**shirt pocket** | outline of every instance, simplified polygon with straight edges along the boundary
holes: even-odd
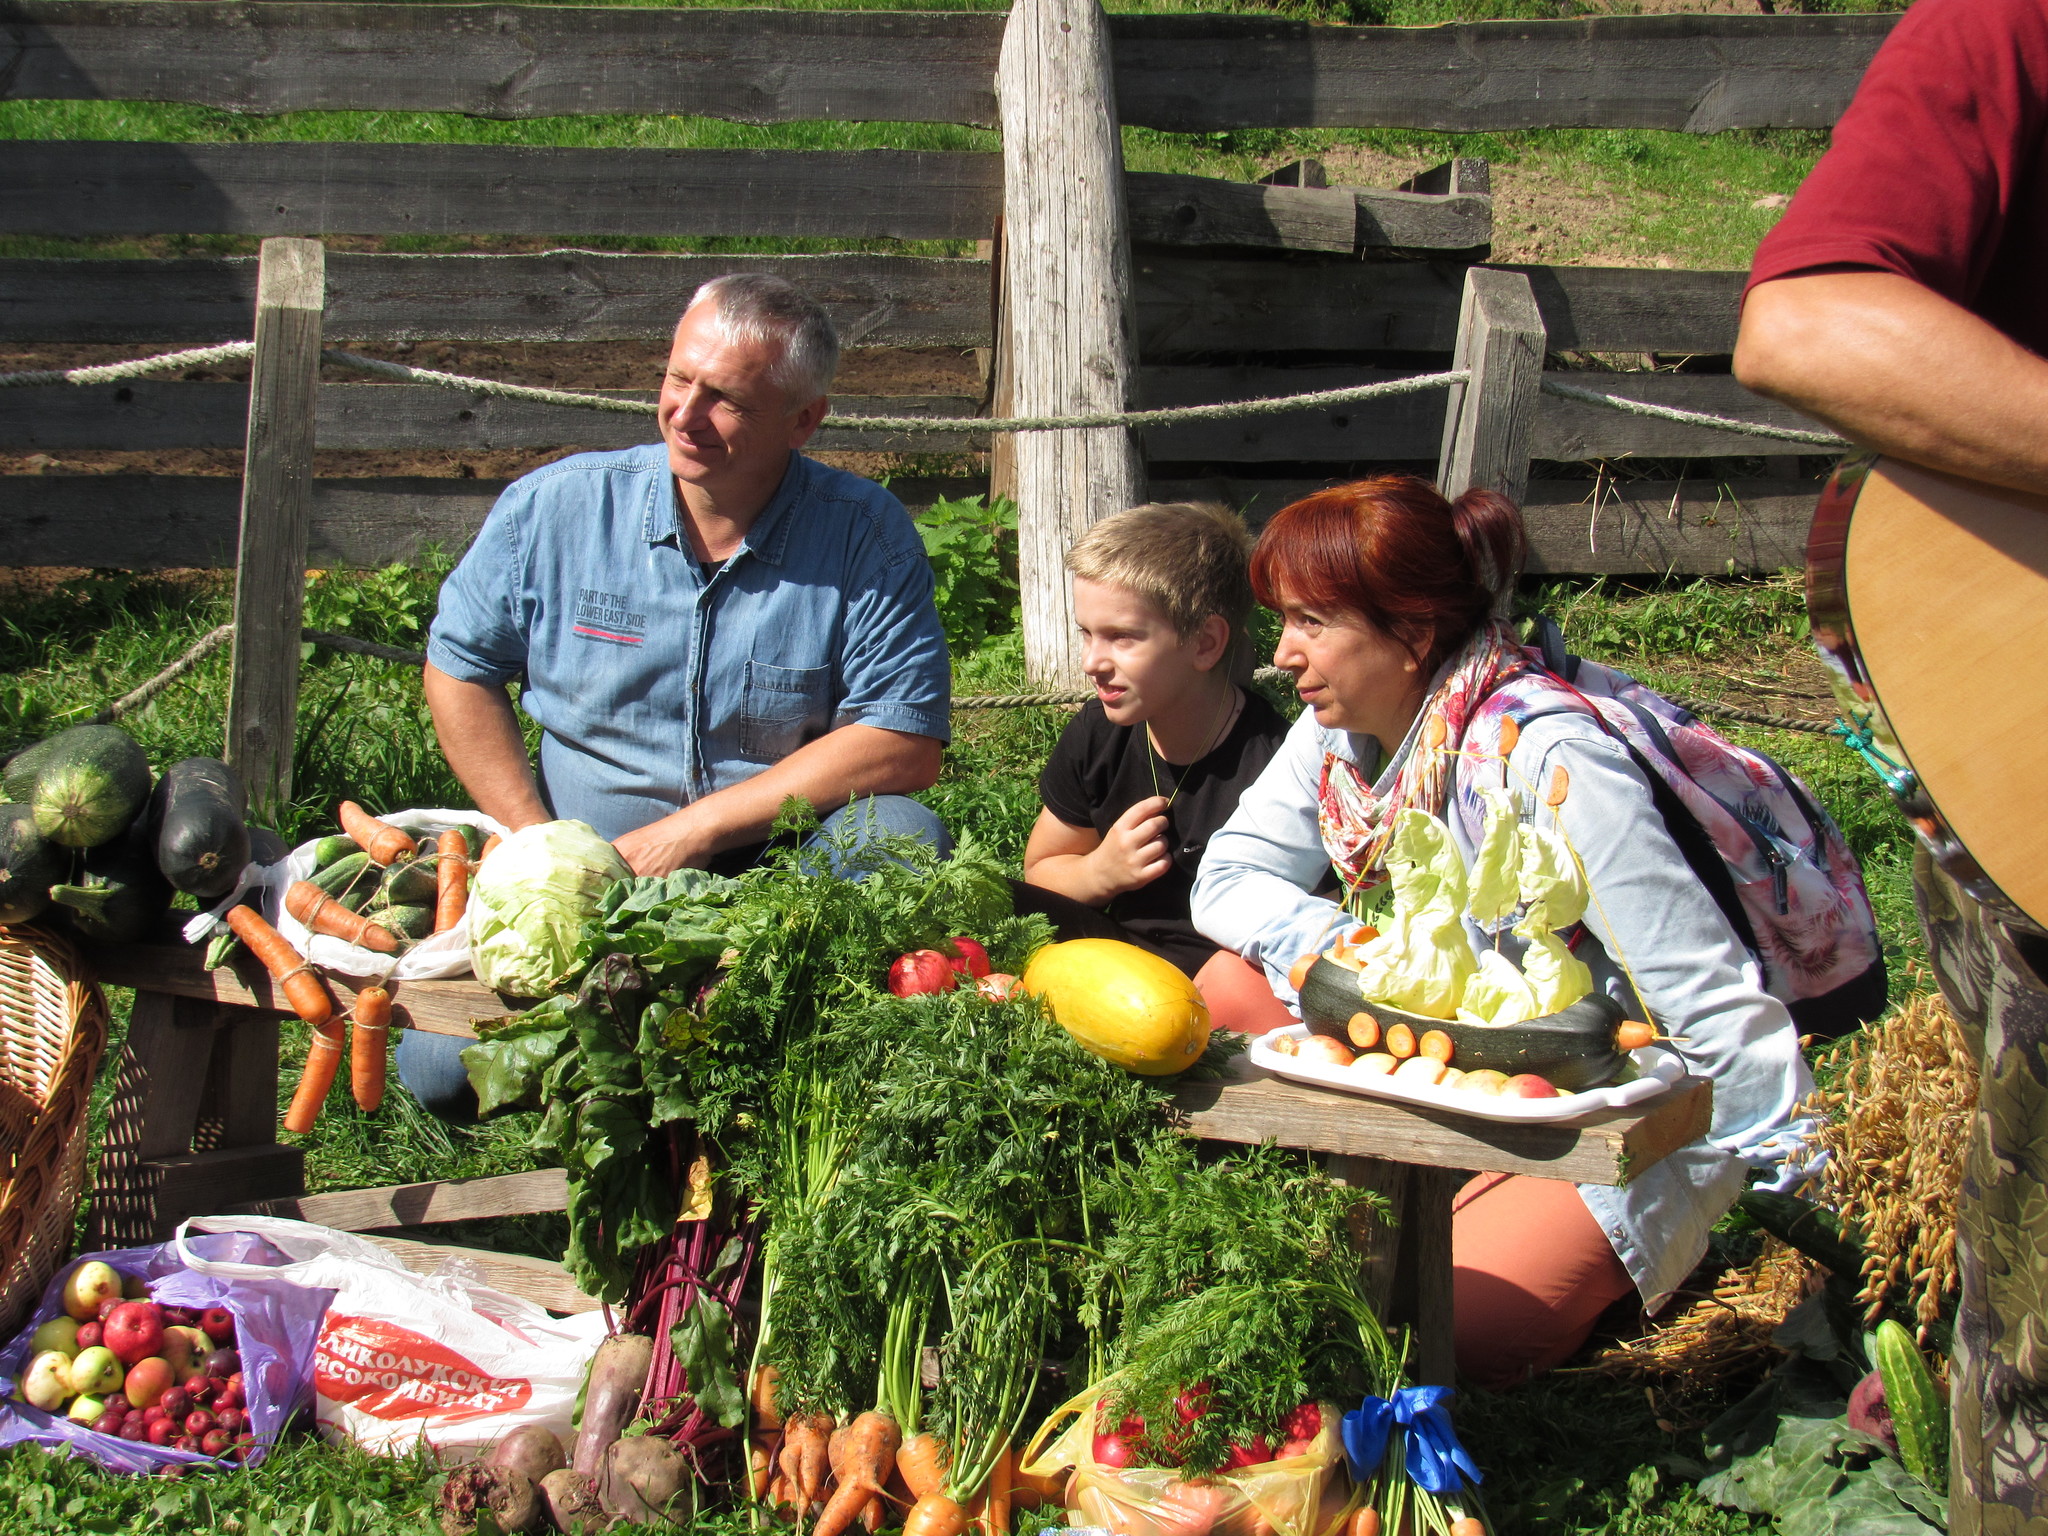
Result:
[[[792,668],[751,660],[747,664],[745,698],[739,732],[739,750],[747,759],[775,763],[826,731],[829,723],[831,667]]]

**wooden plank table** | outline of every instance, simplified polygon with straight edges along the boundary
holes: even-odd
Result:
[[[430,1270],[451,1253],[478,1265],[494,1283],[559,1311],[592,1308],[558,1267],[536,1259],[416,1243],[394,1235],[409,1226],[563,1209],[566,1186],[561,1170],[305,1195],[299,1151],[275,1144],[278,1002],[268,977],[246,956],[234,967],[208,972],[196,946],[158,944],[97,948],[90,955],[101,981],[137,989],[136,1007],[121,1061],[94,1207],[94,1239],[104,1244],[161,1239],[187,1216],[242,1207],[372,1234],[416,1268]],[[1712,1087],[1691,1077],[1635,1109],[1601,1112],[1570,1125],[1507,1123],[1329,1091],[1272,1078],[1239,1056],[1219,1080],[1180,1084],[1174,1096],[1187,1135],[1239,1143],[1265,1142],[1327,1154],[1333,1175],[1381,1194],[1392,1223],[1362,1223],[1357,1231],[1375,1298],[1391,1316],[1415,1324],[1420,1380],[1451,1381],[1451,1199],[1469,1172],[1498,1172],[1617,1186],[1707,1131]],[[509,1015],[523,1007],[469,980],[392,983],[394,1024],[473,1039],[477,1022]],[[329,977],[338,1002],[352,1003],[353,988]]]

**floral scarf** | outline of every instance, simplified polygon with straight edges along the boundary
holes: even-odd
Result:
[[[1326,751],[1318,788],[1318,822],[1322,842],[1350,897],[1375,888],[1388,878],[1382,861],[1399,811],[1411,806],[1439,816],[1443,813],[1449,765],[1479,704],[1503,681],[1529,667],[1528,658],[1505,624],[1494,620],[1474,634],[1452,662],[1447,675],[1430,696],[1395,755],[1392,780],[1385,794],[1378,794],[1360,768]]]

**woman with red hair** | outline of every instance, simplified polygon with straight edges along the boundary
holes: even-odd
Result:
[[[1687,1069],[1715,1082],[1710,1131],[1619,1188],[1483,1174],[1459,1192],[1452,1220],[1459,1371],[1478,1385],[1500,1387],[1561,1362],[1582,1344],[1602,1310],[1634,1291],[1654,1311],[1702,1257],[1709,1230],[1743,1190],[1751,1168],[1778,1168],[1801,1137],[1796,1107],[1812,1088],[1789,1011],[1764,989],[1758,965],[1667,831],[1645,772],[1590,709],[1554,708],[1561,686],[1502,622],[1526,546],[1519,512],[1500,495],[1472,490],[1451,503],[1413,476],[1385,475],[1314,494],[1278,512],[1262,533],[1251,566],[1256,595],[1284,620],[1274,661],[1293,674],[1304,709],[1280,751],[1209,845],[1192,898],[1196,927],[1265,971],[1277,995],[1291,1001],[1290,967],[1384,905],[1387,848],[1399,813],[1413,808],[1442,819],[1469,865],[1487,799],[1562,835],[1582,866],[1591,901],[1570,953],[1626,1011],[1683,1038]],[[1484,927],[1464,919],[1475,958],[1491,949],[1519,965],[1530,951],[1506,912]],[[1343,905],[1310,894],[1333,866],[1346,891]]]

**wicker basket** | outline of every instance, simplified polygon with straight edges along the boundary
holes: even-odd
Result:
[[[0,1341],[11,1337],[27,1317],[53,1273],[68,1255],[86,1166],[89,1098],[107,1043],[108,1013],[102,992],[72,945],[40,929],[0,927]]]

